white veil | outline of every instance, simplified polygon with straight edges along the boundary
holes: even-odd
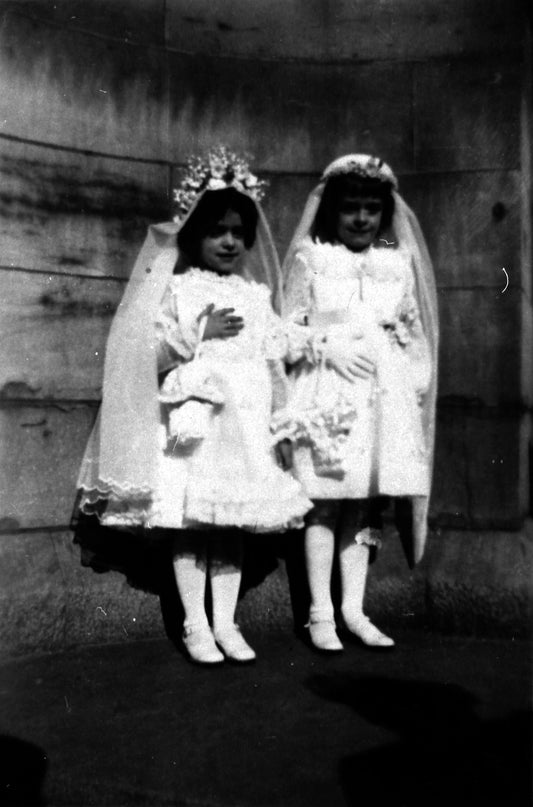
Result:
[[[311,237],[312,228],[328,179],[339,174],[355,173],[364,176],[378,177],[392,186],[395,205],[390,231],[386,235],[410,255],[415,279],[415,292],[423,330],[428,343],[431,358],[432,370],[430,385],[422,403],[422,420],[430,477],[432,473],[434,449],[437,384],[438,344],[439,330],[436,286],[432,264],[422,232],[416,216],[397,191],[398,184],[396,178],[388,165],[370,155],[354,154],[338,158],[326,168],[319,183],[309,194],[303,213],[287,252],[282,268],[283,281],[286,286],[296,254]],[[423,556],[427,535],[427,521],[429,496],[413,496],[412,558],[417,564]]]
[[[187,259],[177,248],[177,235],[195,209],[205,192],[217,192],[209,190],[200,193],[184,218],[180,221],[151,225],[133,268],[128,284],[113,321],[107,342],[104,368],[102,404],[83,458],[77,485],[81,492],[81,508],[90,512],[103,500],[128,498],[147,499],[154,489],[159,451],[160,409],[159,411],[155,322],[161,301],[172,274],[187,270]],[[271,290],[273,306],[279,311],[281,288],[279,262],[268,224],[259,203],[249,193],[238,190],[253,200],[259,215],[254,245],[246,253],[242,273],[247,279],[267,284]]]

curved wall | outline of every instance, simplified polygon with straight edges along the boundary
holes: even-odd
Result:
[[[525,543],[521,531],[529,506],[527,448],[529,431],[531,326],[530,233],[531,88],[527,85],[523,33],[527,27],[521,3],[389,0],[371,8],[366,2],[221,0],[123,2],[22,2],[2,4],[0,122],[1,218],[0,290],[3,357],[0,369],[0,428],[2,433],[0,543],[6,586],[2,601],[7,644],[15,649],[105,638],[151,633],[160,621],[154,601],[126,588],[119,576],[94,577],[79,568],[67,533],[77,468],[99,398],[105,337],[146,223],[167,217],[169,195],[178,169],[190,153],[222,141],[255,154],[254,165],[271,181],[266,210],[282,254],[307,194],[327,161],[353,150],[377,152],[395,167],[406,199],[418,213],[436,264],[443,327],[439,433],[433,505],[434,533],[426,566],[409,578],[393,548],[376,575],[371,594],[387,611],[410,592],[432,592],[433,613],[445,621],[456,607],[445,591],[453,564],[469,563],[479,533],[492,543],[489,580],[498,591],[498,573],[506,575],[504,588],[524,605],[524,581],[514,572]],[[248,599],[250,617],[283,622],[289,609],[279,580],[272,579]],[[36,635],[34,614],[42,607],[40,628]],[[504,266],[511,283],[502,296]],[[98,606],[115,616],[103,622]]]

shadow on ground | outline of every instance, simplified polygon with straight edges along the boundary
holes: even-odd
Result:
[[[184,659],[166,639],[76,648],[62,653],[15,659],[0,665],[0,716],[5,741],[0,747],[2,770],[0,799],[12,788],[8,807],[136,807],[371,807],[501,807],[531,807],[531,666],[527,643],[441,636],[420,630],[396,632],[397,646],[393,653],[373,653],[360,644],[346,643],[345,652],[334,657],[315,654],[291,632],[246,633],[258,655],[257,664],[246,667],[223,665],[215,670],[195,667]]]
[[[167,635],[176,645],[180,643],[183,613],[177,592],[172,566],[173,543],[176,531],[156,528],[148,531],[140,529],[122,530],[102,526],[95,516],[89,516],[76,512],[71,524],[74,535],[74,544],[79,546],[81,564],[99,574],[115,571],[124,575],[129,585],[136,589],[155,594],[159,597],[163,621]],[[259,586],[277,567],[281,558],[286,562],[288,574],[291,602],[295,626],[302,626],[307,620],[309,598],[303,558],[303,531],[294,531],[289,534],[282,535],[242,533],[244,546],[243,575],[240,594],[241,599],[250,590]]]
[[[310,690],[324,699],[349,706],[359,717],[396,735],[397,740],[373,749],[343,757],[339,765],[340,782],[347,806],[358,805],[369,799],[373,807],[389,805],[396,807],[472,807],[476,805],[532,805],[531,749],[533,736],[532,714],[525,711],[515,712],[499,720],[481,720],[476,713],[477,698],[458,685],[420,681],[390,680],[383,678],[360,678],[352,674],[312,676],[307,683]]]
[[[47,758],[45,752],[35,744],[7,735],[0,735],[0,797],[3,807],[44,807],[43,787],[47,766]]]

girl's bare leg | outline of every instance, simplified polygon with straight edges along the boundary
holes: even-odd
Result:
[[[243,638],[239,628],[235,623],[235,615],[242,576],[243,548],[242,536],[229,532],[218,535],[214,535],[210,538],[209,547],[209,570],[213,609],[213,632],[217,643],[226,657],[231,660],[242,663],[251,662],[256,658],[256,654]]]
[[[184,645],[192,660],[204,664],[215,664],[223,661],[223,657],[216,645],[209,625],[205,608],[205,598],[207,567],[206,556],[206,540],[202,533],[192,536],[186,534],[177,536],[174,541],[173,554],[173,567],[178,591],[185,614],[183,638]]]

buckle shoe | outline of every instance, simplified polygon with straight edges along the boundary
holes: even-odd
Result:
[[[184,628],[182,640],[190,658],[194,663],[205,665],[216,665],[224,662],[224,657],[216,645],[212,632],[209,626],[198,626],[192,625]]]

